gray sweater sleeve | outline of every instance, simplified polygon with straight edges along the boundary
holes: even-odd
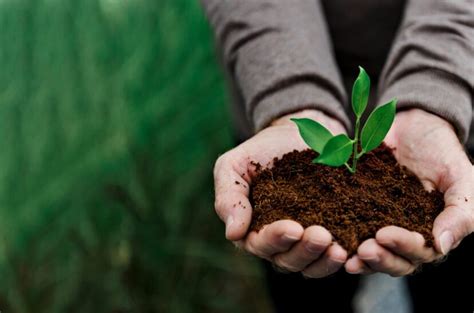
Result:
[[[334,57],[326,23],[320,3],[314,0],[294,0],[290,1],[276,0],[202,0],[207,15],[214,29],[223,60],[234,83],[244,99],[246,113],[255,131],[262,129],[276,117],[303,109],[313,108],[318,109],[340,120],[349,129],[350,123],[343,106],[346,101],[346,96],[340,75]]]
[[[465,142],[471,122],[474,85],[474,0],[409,0],[406,7],[405,16],[381,76],[381,81],[379,87],[380,101],[384,102],[394,97],[398,98],[398,108],[420,108],[440,116],[452,123],[456,129],[461,141]]]

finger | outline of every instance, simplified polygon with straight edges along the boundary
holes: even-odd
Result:
[[[326,250],[325,254],[316,261],[311,264],[302,271],[303,276],[309,278],[318,278],[325,277],[334,273],[338,271],[343,265],[347,258],[347,253],[338,243],[334,243]]]
[[[357,255],[354,255],[346,261],[345,266],[344,264],[347,273],[352,274],[359,274],[366,275],[374,273]]]
[[[435,240],[435,246],[438,252],[444,255],[448,254],[450,250],[456,247],[460,243],[463,238],[472,233],[472,225],[474,222],[472,217],[472,213],[469,213],[464,210],[455,207],[445,208],[445,209],[436,219],[434,223],[433,232]]]
[[[357,256],[363,261],[373,270],[378,272],[382,272],[388,274],[392,276],[402,276],[407,275],[413,272],[416,268],[414,265],[405,259],[392,253],[378,244],[375,239],[368,239],[359,246]]]
[[[463,238],[470,234],[474,231],[474,199],[473,195],[474,189],[474,175],[472,166],[468,170],[463,172],[459,179],[451,179],[452,183],[447,189],[444,194],[445,208],[441,214],[435,219],[433,227],[433,233],[435,240],[435,246],[437,251],[445,255],[453,248],[459,244]]]
[[[241,162],[238,150],[234,149],[221,156],[216,162],[214,169],[215,193],[215,209],[218,215],[226,225],[226,238],[234,241],[242,239],[246,235],[251,219],[251,205],[248,198],[249,192],[249,178],[245,176],[247,172],[245,166],[241,165],[246,162]]]
[[[440,255],[432,248],[425,247],[425,238],[419,233],[410,231],[406,229],[394,226],[389,226],[381,229],[376,233],[376,239],[377,243],[397,255],[404,257],[414,264],[429,263],[440,257]]]
[[[302,238],[304,231],[303,227],[295,221],[287,220],[280,220],[268,225],[267,225],[258,232],[251,232],[247,237],[244,244],[244,248],[249,252],[262,258],[269,259],[275,254],[288,251],[292,247],[294,243],[298,241]]]
[[[276,254],[273,258],[273,262],[279,267],[292,272],[298,272],[304,269],[308,265],[318,259],[320,255],[324,253],[327,248],[331,245],[332,237],[330,233],[324,228],[320,226],[310,226],[305,230],[301,241],[297,243],[287,252]]]

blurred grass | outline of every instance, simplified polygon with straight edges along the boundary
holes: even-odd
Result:
[[[78,1],[38,0],[1,0],[0,8],[0,311],[9,312],[269,312],[268,302],[258,266],[254,260],[237,254],[223,238],[223,227],[213,212],[212,165],[218,154],[232,146],[223,80],[216,65],[210,32],[197,1],[181,0],[82,0]]]

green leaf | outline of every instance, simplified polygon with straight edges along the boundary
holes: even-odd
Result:
[[[301,136],[308,146],[316,152],[321,153],[328,140],[332,138],[333,136],[330,131],[326,129],[323,125],[313,120],[306,118],[296,119],[298,118],[293,118],[292,121],[295,122],[298,127]]]
[[[361,135],[361,147],[364,152],[368,152],[374,149],[380,145],[388,132],[394,120],[397,100],[393,98],[391,101],[375,109],[370,115],[366,123],[363,128]]]
[[[370,79],[368,75],[364,69],[359,66],[360,71],[358,77],[354,83],[352,91],[352,107],[354,112],[356,116],[360,118],[365,110],[368,102],[370,90]]]
[[[340,166],[348,161],[352,153],[353,145],[353,141],[344,134],[339,135],[335,136],[328,141],[319,157],[313,160],[313,163],[318,163],[327,165],[332,166]]]

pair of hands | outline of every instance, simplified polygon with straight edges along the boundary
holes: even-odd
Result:
[[[324,228],[316,225],[305,229],[295,221],[287,220],[278,221],[266,226],[258,232],[247,232],[251,219],[251,206],[249,202],[249,186],[256,173],[251,161],[269,165],[273,159],[291,151],[307,149],[306,145],[300,137],[296,127],[289,119],[293,117],[307,117],[316,120],[336,134],[345,132],[344,127],[337,121],[318,111],[308,110],[282,117],[247,141],[221,156],[217,161],[214,169],[215,187],[215,208],[218,215],[226,223],[226,238],[250,253],[273,262],[278,267],[293,272],[301,272],[305,277],[316,278],[324,277],[338,271],[343,265],[348,273],[357,274],[369,274],[375,272],[382,272],[395,276],[402,276],[412,273],[420,264],[431,262],[445,255],[459,244],[463,238],[474,231],[474,170],[451,125],[444,120],[434,115],[417,109],[397,113],[393,126],[384,142],[389,146],[395,148],[394,154],[399,163],[407,167],[417,175],[426,189],[430,190],[435,188],[444,193],[445,210],[435,219],[433,233],[435,241],[435,248],[425,247],[423,235],[395,226],[389,226],[379,230],[375,238],[364,241],[359,247],[357,253],[348,259],[347,253],[337,242],[333,242],[331,234]]]

